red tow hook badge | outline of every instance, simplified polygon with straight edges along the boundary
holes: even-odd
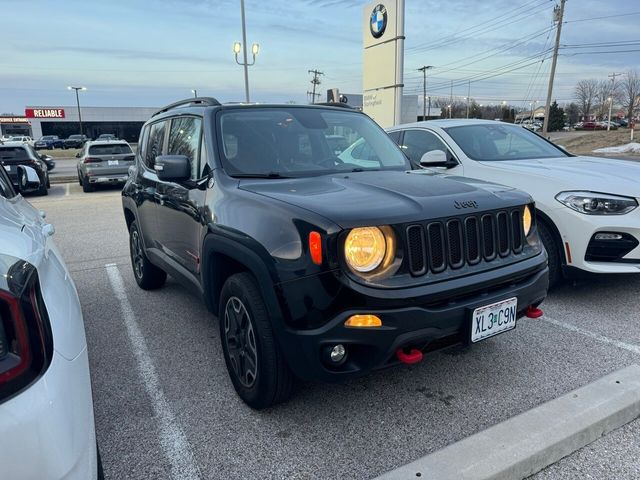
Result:
[[[407,354],[401,347],[396,351],[396,355],[399,361],[406,364],[414,364],[419,362],[423,359],[423,354],[420,350],[413,348]]]
[[[535,319],[539,318],[543,315],[543,311],[542,310],[538,308],[533,306],[529,306],[526,311],[525,314],[528,318]]]

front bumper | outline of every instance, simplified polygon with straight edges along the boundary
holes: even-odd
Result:
[[[71,362],[55,351],[49,369],[38,381],[14,397],[0,405],[0,464],[2,468],[2,478],[13,479],[41,479],[88,480],[97,478],[97,456],[93,409],[87,352],[86,348]]]
[[[518,317],[522,316],[527,307],[540,304],[546,296],[548,285],[548,270],[545,257],[542,253],[534,259],[536,263],[525,272],[504,277],[497,271],[493,272],[491,280],[474,285],[472,291],[450,290],[450,296],[426,294],[422,296],[407,295],[403,300],[400,291],[396,291],[392,301],[370,298],[366,305],[351,308],[339,312],[321,327],[310,330],[299,330],[285,329],[280,336],[281,345],[290,367],[297,376],[305,380],[319,380],[333,382],[363,375],[373,370],[397,364],[395,353],[399,348],[416,348],[424,352],[438,350],[452,345],[469,343],[473,309],[514,297],[518,300]],[[379,328],[367,329],[345,327],[344,322],[353,314],[375,314],[381,318],[383,326]],[[326,361],[328,349],[338,344],[344,345],[347,351],[346,361],[338,366],[333,366]]]
[[[640,245],[630,251],[618,261],[599,261],[587,260],[588,247],[594,235],[599,232],[620,233],[627,234],[640,241],[640,207],[625,215],[587,215],[576,212],[566,207],[561,207],[550,212],[551,219],[558,228],[562,238],[566,266],[592,273],[604,274],[623,273],[640,273]]]

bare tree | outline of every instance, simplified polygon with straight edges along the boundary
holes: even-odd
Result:
[[[598,81],[594,79],[580,80],[575,88],[574,95],[578,103],[580,109],[580,113],[587,119],[590,113],[592,107],[597,96],[598,86]]]
[[[620,83],[621,101],[622,105],[627,111],[627,118],[630,123],[634,117],[634,110],[640,106],[640,75],[637,70],[630,70],[625,73],[623,80]]]

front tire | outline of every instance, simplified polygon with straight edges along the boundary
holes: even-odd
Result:
[[[139,287],[145,290],[152,290],[157,289],[163,286],[166,280],[167,275],[165,271],[154,265],[149,261],[144,251],[141,235],[136,221],[132,221],[129,229],[130,239],[130,254],[134,276]]]
[[[293,376],[275,339],[270,317],[255,279],[251,274],[245,272],[232,275],[225,283],[221,291],[219,313],[220,333],[225,362],[232,382],[237,393],[246,404],[255,409],[260,410],[285,401],[290,397],[293,387]]]
[[[537,230],[538,228],[538,233],[548,256],[549,278],[549,288],[554,287],[562,278],[561,263],[561,254],[560,249],[551,232],[550,228],[545,223],[538,221]]]

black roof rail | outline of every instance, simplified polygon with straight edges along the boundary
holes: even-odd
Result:
[[[178,101],[168,105],[157,111],[152,115],[152,117],[183,105],[190,105],[213,106],[220,106],[221,104],[218,100],[212,97],[198,97],[194,98],[191,98]]]
[[[345,108],[349,109],[353,109],[355,108],[345,103],[339,102],[320,102],[318,103],[314,103],[313,105],[327,106]]]

